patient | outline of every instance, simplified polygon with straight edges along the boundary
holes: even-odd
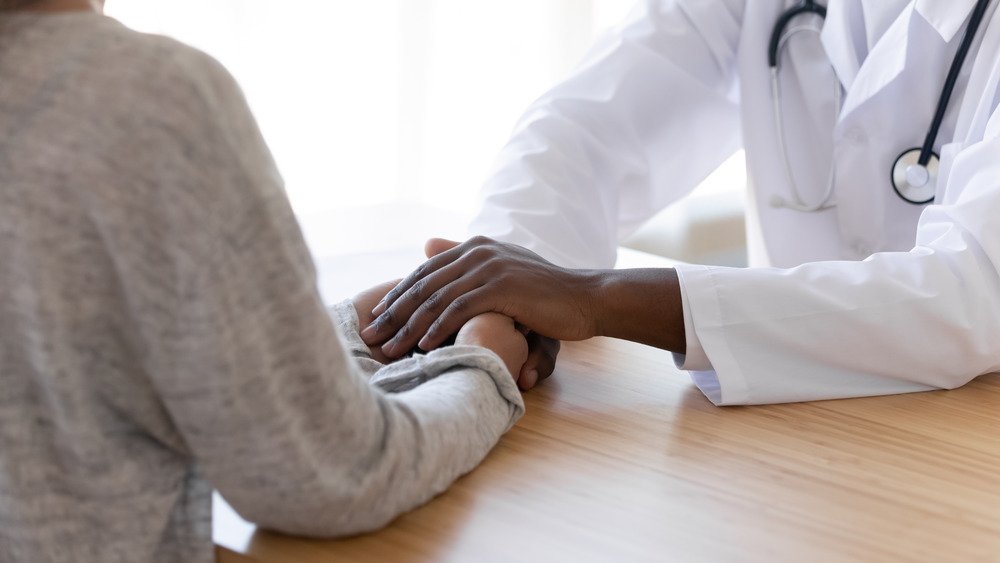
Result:
[[[456,346],[382,366],[358,337],[359,326],[390,286],[376,288],[326,311],[319,298],[313,266],[271,158],[235,82],[213,59],[171,40],[137,33],[100,14],[101,4],[84,0],[0,0],[0,343],[0,562],[215,561],[211,535],[211,491],[214,486],[243,517],[270,529],[313,536],[333,536],[371,531],[432,497],[475,466],[523,412],[523,404],[510,373],[519,371],[527,355],[525,340],[506,316],[477,317],[458,333]]]

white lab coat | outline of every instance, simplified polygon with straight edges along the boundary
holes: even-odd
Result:
[[[748,222],[751,268],[679,266],[689,344],[688,362],[701,389],[717,404],[745,404],[839,398],[957,387],[984,373],[1000,370],[1000,63],[1000,12],[992,2],[962,70],[935,147],[941,158],[935,203],[921,207],[901,201],[889,183],[890,168],[900,152],[922,144],[951,62],[975,0],[830,0],[822,35],[794,39],[782,59],[782,93],[791,167],[806,202],[820,200],[833,154],[836,207],[812,214],[771,206],[772,196],[791,197],[777,142],[766,53],[769,35],[780,12],[795,3],[791,0],[649,0],[640,4],[620,28],[596,44],[572,76],[544,95],[523,115],[484,189],[484,206],[470,230],[527,246],[559,264],[578,267],[608,267],[614,263],[616,243],[659,210],[682,197],[741,146],[746,150],[750,183]],[[839,118],[834,122],[833,64],[845,93]]]

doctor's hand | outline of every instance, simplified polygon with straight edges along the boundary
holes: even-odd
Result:
[[[373,312],[379,317],[361,335],[369,345],[383,344],[383,351],[390,357],[401,355],[418,343],[425,350],[434,349],[472,317],[485,312],[501,313],[548,339],[581,340],[598,334],[593,310],[594,298],[600,288],[601,276],[595,271],[559,268],[522,247],[478,237],[461,244],[435,239],[428,242],[428,253],[455,245],[431,258],[387,294],[385,299]],[[538,353],[554,354],[552,342],[539,339],[535,342]],[[540,359],[536,365],[540,379],[541,369],[548,369]],[[534,384],[526,379],[524,387]]]
[[[371,346],[381,345],[386,356],[398,357],[417,344],[424,350],[434,349],[472,317],[485,312],[500,312],[539,334],[551,339],[580,340],[595,336],[611,336],[683,353],[686,346],[680,288],[676,271],[672,268],[617,270],[574,270],[558,267],[524,248],[482,237],[477,237],[453,247],[449,241],[433,239],[428,243],[429,255],[443,247],[447,249],[432,257],[389,292],[373,312],[378,317],[360,336]]]
[[[357,314],[359,322],[359,330],[363,331],[367,327],[371,324],[375,317],[372,313],[372,309],[383,299],[385,295],[397,285],[402,280],[399,279],[383,283],[368,289],[356,295],[351,299]],[[370,346],[371,354],[372,358],[380,363],[387,364],[394,360],[385,355],[379,346]]]
[[[520,389],[526,391],[532,388],[538,383],[547,378],[553,373],[561,344],[559,340],[547,337],[529,330],[525,335],[528,346],[528,356],[518,373],[513,374]],[[436,238],[428,241],[425,247],[426,258],[431,258],[460,244],[459,242]]]
[[[553,373],[561,344],[559,340],[547,337],[529,330],[525,336],[528,346],[528,356],[519,373],[513,374],[520,389],[526,391],[532,388],[538,383],[546,379]],[[425,253],[428,258],[432,258],[437,255],[458,246],[459,242],[436,238],[429,240],[425,246]]]

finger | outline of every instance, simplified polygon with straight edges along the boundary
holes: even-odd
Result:
[[[384,301],[385,297],[392,289],[400,284],[403,280],[403,278],[398,278],[394,280],[385,282],[369,289],[358,295],[367,297],[370,296],[371,300],[379,299],[379,305]]]
[[[351,300],[359,306],[365,306],[383,298],[388,292],[403,280],[399,278],[394,280],[385,282],[362,291],[354,295]]]
[[[385,294],[401,281],[399,278],[395,280],[383,283],[356,294],[351,300],[354,306],[358,316],[360,329],[366,328],[374,318],[374,314],[370,312],[373,303],[383,298]]]
[[[477,315],[488,312],[498,312],[492,297],[492,293],[486,285],[457,294],[448,303],[444,310],[433,322],[419,341],[418,346],[424,350],[433,350],[446,340],[450,335],[455,333],[467,322]]]
[[[441,339],[425,340],[425,336],[432,325],[452,303],[467,294],[471,294],[481,287],[481,282],[466,276],[461,276],[425,299],[413,297],[408,293],[403,295],[392,307],[404,312],[409,311],[411,306],[416,306],[412,313],[407,315],[408,319],[391,337],[383,348],[390,354],[397,353],[404,353],[419,344],[421,349],[427,351],[434,349],[447,339],[465,324],[465,319],[459,322],[458,328],[442,335]],[[468,312],[470,319],[482,311]]]
[[[381,302],[373,310],[374,321],[361,333],[362,339],[369,345],[383,342],[404,325],[418,306],[442,287],[452,282],[463,274],[463,270],[454,263],[446,263],[439,267],[419,268],[389,292]]]
[[[376,315],[381,315],[398,300],[400,296],[407,292],[418,282],[459,259],[464,255],[460,245],[436,255],[423,263],[419,266],[392,289],[372,312]]]
[[[424,248],[425,256],[429,259],[434,257],[461,244],[460,242],[450,240],[441,238],[432,238],[426,241]],[[389,304],[388,299],[392,298],[387,295],[381,299],[377,305],[372,311],[372,315],[377,316],[382,314],[387,308]],[[404,280],[397,280],[397,285]]]
[[[361,333],[362,339],[370,345],[384,342],[407,324],[411,316],[424,301],[444,286],[476,269],[479,265],[490,261],[496,254],[489,246],[495,242],[484,237],[475,237],[459,245],[455,246],[428,260],[387,294],[383,304],[374,309],[380,313],[372,324]],[[441,248],[454,242],[442,240]],[[443,300],[446,305],[451,303],[452,296]],[[450,335],[446,334],[439,339],[438,344]],[[409,341],[416,337],[411,338],[407,336],[405,340]]]
[[[445,239],[435,238],[429,239],[425,245],[425,255],[435,254],[402,281],[399,285],[387,294],[383,304],[378,307],[380,314],[393,304],[398,298],[412,287],[417,282],[435,271],[463,258],[475,249],[481,247],[486,247],[496,244],[494,240],[481,236],[475,236],[461,243]]]
[[[518,386],[523,391],[529,390],[538,383],[549,377],[553,373],[558,352],[560,348],[560,341],[543,336],[537,333],[531,333],[526,336],[529,347],[528,358],[522,367],[517,380]]]
[[[466,277],[465,262],[455,262],[417,282],[394,302],[361,333],[362,339],[370,345],[377,343],[385,343],[391,339],[396,341],[395,345],[387,347],[386,350],[398,350],[400,355],[411,349],[424,334],[426,330],[444,309],[464,293],[476,289],[480,283],[473,278]],[[423,309],[423,314],[414,319],[414,314]],[[399,348],[404,344],[408,344],[407,348]],[[446,333],[442,340],[450,336]]]
[[[458,242],[440,238],[432,238],[425,242],[424,250],[426,258],[431,258],[435,256],[462,244]]]

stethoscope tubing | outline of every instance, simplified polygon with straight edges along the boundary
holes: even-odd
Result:
[[[948,72],[930,125],[921,148],[906,149],[894,162],[890,172],[891,185],[896,194],[906,202],[921,205],[932,202],[934,189],[936,185],[937,160],[933,148],[961,70],[989,4],[990,0],[978,0],[974,8],[967,27]],[[826,9],[811,0],[805,0],[780,14],[772,32],[768,46],[768,61],[771,74],[772,92],[779,145],[794,202],[789,203],[777,196],[772,200],[773,205],[806,212],[817,211],[831,207],[833,168],[831,164],[831,182],[819,204],[807,206],[801,198],[790,169],[782,128],[783,124],[778,81],[778,61],[788,26],[792,19],[802,14],[813,13],[825,20]],[[912,181],[921,183],[911,184],[909,178],[912,173],[916,179]],[[841,87],[838,79],[835,84],[839,95]],[[911,154],[918,155],[915,162]],[[931,166],[933,158],[935,165]]]
[[[802,3],[791,8],[782,13],[777,21],[770,37],[768,53],[769,67],[773,69],[777,68],[778,58],[783,32],[791,20],[801,14],[808,13],[815,13],[825,20],[826,14],[826,8],[815,3],[814,0],[804,0]]]
[[[833,207],[831,200],[833,194],[835,181],[835,170],[832,164],[828,175],[826,188],[821,199],[815,204],[807,204],[799,191],[788,162],[787,147],[784,137],[784,125],[781,108],[781,98],[778,74],[778,57],[786,41],[799,31],[820,31],[810,26],[798,26],[788,29],[793,18],[803,14],[814,13],[824,20],[827,10],[812,0],[804,0],[802,3],[782,13],[777,22],[770,38],[768,55],[770,68],[772,97],[774,109],[776,133],[786,177],[792,197],[791,202],[777,195],[771,198],[771,206],[782,207],[801,212],[815,212]],[[834,75],[835,110],[834,121],[839,115],[842,88],[838,79]]]
[[[933,119],[922,146],[918,163],[922,166],[926,166],[933,153],[933,146],[935,142],[959,75],[969,50],[984,16],[990,0],[978,0],[971,17],[965,33],[953,60],[940,95]]]

